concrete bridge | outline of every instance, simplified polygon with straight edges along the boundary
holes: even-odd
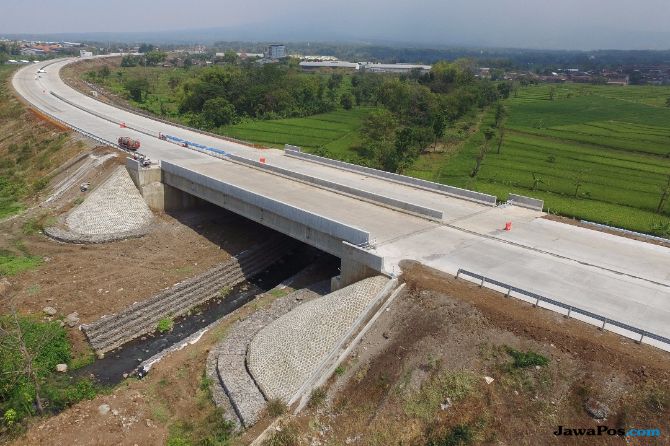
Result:
[[[46,63],[25,67],[16,73],[12,83],[19,94],[36,109],[101,140],[114,141],[122,135],[141,139],[142,151],[161,166],[146,170],[131,162],[128,166],[148,202],[157,210],[192,204],[196,199],[211,202],[342,258],[341,276],[333,282],[337,287],[379,271],[389,275],[399,273],[398,264],[404,259],[415,260],[451,274],[463,268],[670,338],[670,249],[545,219],[535,201],[511,195],[509,205],[495,206],[495,197],[319,158],[293,151],[264,150],[163,122],[110,106],[71,89],[60,80],[59,71],[69,60],[50,62],[41,78],[35,72]],[[512,222],[512,231],[504,231],[505,222]],[[178,145],[181,141],[189,141],[189,149]],[[158,138],[159,133],[169,136],[166,141]]]

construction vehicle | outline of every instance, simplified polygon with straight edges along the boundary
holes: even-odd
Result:
[[[118,145],[122,148],[134,151],[138,150],[140,147],[140,141],[138,140],[127,137],[119,137],[118,140]]]

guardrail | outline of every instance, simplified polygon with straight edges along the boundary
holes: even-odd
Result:
[[[101,144],[121,149],[128,152],[130,152],[119,147],[118,144],[95,135],[62,120],[49,113],[37,108],[31,106],[34,112],[41,114],[47,117],[51,120],[55,121],[59,124],[98,142]]]
[[[241,140],[235,138],[206,131],[191,127],[172,121],[160,117],[114,102],[110,104],[95,98],[97,101],[139,116],[146,118],[186,130],[213,137],[227,141],[258,149],[267,149],[267,147],[259,144],[256,144]],[[87,86],[101,94],[108,96],[110,93],[91,83],[84,81]],[[79,90],[63,79],[63,82],[71,88],[77,91]],[[73,63],[82,62],[78,60]]]
[[[456,278],[462,275],[468,276],[481,281],[480,287],[484,286],[488,283],[508,290],[504,297],[510,297],[513,292],[535,299],[534,306],[538,306],[541,301],[567,310],[566,317],[570,317],[572,313],[580,314],[596,320],[603,323],[598,329],[604,330],[607,324],[623,329],[640,336],[636,342],[641,343],[645,337],[651,339],[655,340],[670,346],[670,339],[647,331],[606,317],[574,306],[569,305],[511,285],[485,276],[462,269],[458,269]]]

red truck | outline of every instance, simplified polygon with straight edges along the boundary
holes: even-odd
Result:
[[[118,145],[122,148],[123,148],[134,151],[138,150],[140,147],[140,141],[138,140],[127,137],[119,137],[118,140]]]

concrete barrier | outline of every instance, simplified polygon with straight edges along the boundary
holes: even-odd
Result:
[[[372,176],[423,189],[491,206],[495,206],[497,198],[494,196],[429,181],[415,178],[348,163],[301,152],[289,149],[284,151],[287,156],[306,160],[342,169],[366,174]]]
[[[518,195],[510,193],[507,202],[513,205],[535,210],[542,211],[544,206],[544,201],[539,199]]]
[[[264,170],[270,171],[284,176],[324,188],[336,191],[387,207],[439,221],[443,218],[443,212],[373,193],[330,181],[296,172],[270,164],[260,162],[232,154],[227,154],[226,158],[237,162],[255,167]]]
[[[214,178],[196,172],[162,160],[161,167],[164,172],[181,177],[192,183],[220,193],[224,196],[233,197],[242,202],[259,208],[266,212],[274,214],[287,220],[301,224],[311,229],[340,240],[346,241],[355,245],[363,244],[369,242],[369,233],[365,231],[322,216],[283,202],[275,200]],[[199,197],[206,200],[206,197]]]

